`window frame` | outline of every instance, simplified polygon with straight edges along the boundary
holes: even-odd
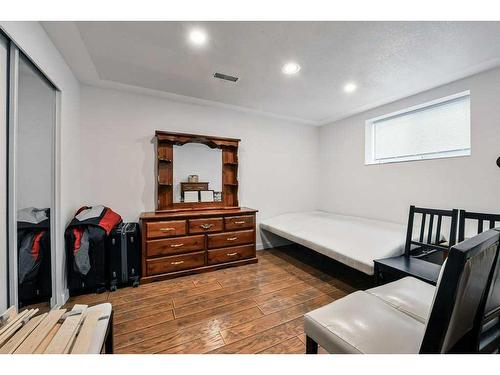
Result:
[[[375,159],[375,141],[376,143],[375,130],[376,124],[382,120],[388,119],[423,110],[437,106],[445,105],[446,103],[456,101],[468,97],[469,99],[469,140],[470,138],[471,121],[470,116],[470,90],[466,90],[461,92],[443,97],[430,101],[409,107],[393,112],[372,118],[365,121],[365,165],[374,165],[413,161],[428,160],[446,158],[471,156],[471,141],[469,144],[469,148],[457,150],[430,152],[432,153],[417,154],[379,159]]]

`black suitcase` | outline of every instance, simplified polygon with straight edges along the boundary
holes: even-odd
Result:
[[[112,230],[107,240],[107,269],[108,283],[110,291],[114,291],[119,287],[127,286],[131,285],[136,288],[139,284],[140,272],[140,240],[139,227],[138,223],[121,223]]]

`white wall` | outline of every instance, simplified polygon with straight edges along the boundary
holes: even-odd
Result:
[[[155,181],[154,170],[154,147],[152,141],[155,130],[173,131],[240,138],[239,161],[240,205],[259,209],[258,220],[285,212],[315,209],[317,175],[318,145],[318,128],[225,109],[176,102],[163,98],[119,91],[82,86],[81,96],[82,202],[89,204],[101,203],[111,207],[123,216],[124,220],[137,221],[141,212],[154,210]],[[258,236],[258,246],[262,242]]]
[[[324,210],[406,223],[409,204],[445,208],[457,208],[500,213],[500,170],[495,163],[500,153],[500,69],[495,69],[368,111],[322,127],[320,131],[320,162],[319,197],[318,206]],[[465,90],[471,90],[471,156],[446,159],[441,159],[378,165],[364,165],[364,141],[365,121],[374,117]]]
[[[78,207],[80,200],[80,174],[78,166],[80,165],[79,130],[79,105],[80,87],[79,83],[46,33],[38,22],[12,22],[1,21],[0,26],[33,61],[48,78],[61,90],[60,105],[60,128],[58,129],[56,151],[58,155],[59,164],[56,169],[57,178],[56,185],[56,195],[59,214],[56,224],[57,242],[55,266],[57,270],[56,289],[56,303],[60,304],[65,302],[66,294],[66,282],[64,240],[64,229]]]

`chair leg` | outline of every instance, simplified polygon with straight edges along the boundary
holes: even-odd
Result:
[[[312,339],[308,336],[306,336],[306,354],[318,354],[318,344]]]

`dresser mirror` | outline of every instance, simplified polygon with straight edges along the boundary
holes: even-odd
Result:
[[[220,202],[222,199],[222,150],[217,148],[211,148],[204,144],[200,143],[186,143],[185,145],[173,145],[173,195],[174,203]]]
[[[156,141],[156,211],[166,211],[237,208],[239,184],[238,179],[238,153],[239,139],[202,135],[156,131],[155,135]]]

